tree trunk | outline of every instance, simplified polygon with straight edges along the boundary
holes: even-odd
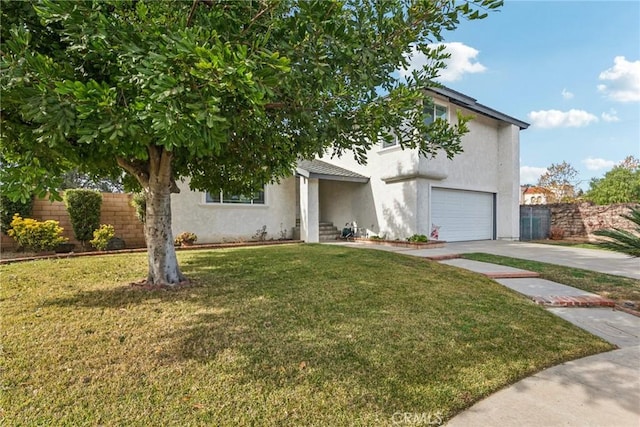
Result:
[[[148,257],[148,266],[147,285],[152,286],[175,286],[186,281],[178,265],[171,226],[171,192],[180,192],[173,179],[171,167],[172,153],[157,146],[148,146],[149,158],[147,162],[134,162],[119,158],[118,164],[136,177],[142,186],[146,197],[146,217],[144,227]]]
[[[174,286],[186,280],[181,272],[177,260],[171,228],[171,193],[168,188],[164,189],[149,187],[146,191],[146,211],[145,234],[148,256],[148,265],[149,269],[147,279],[148,284],[154,286]]]

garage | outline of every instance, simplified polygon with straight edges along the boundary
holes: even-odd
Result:
[[[433,187],[431,191],[431,223],[439,227],[439,240],[452,241],[490,240],[494,239],[495,209],[495,197],[493,193],[441,188]]]

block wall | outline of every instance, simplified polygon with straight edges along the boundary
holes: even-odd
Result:
[[[578,204],[555,204],[547,205],[551,212],[551,226],[563,229],[565,233],[565,237],[570,237],[585,238],[594,241],[599,238],[593,234],[596,230],[604,229],[618,228],[632,231],[635,229],[634,224],[630,221],[620,216],[623,214],[628,214],[631,209],[640,206],[639,204],[626,204],[594,205],[590,203],[580,203]]]
[[[100,224],[112,224],[115,229],[115,236],[124,239],[127,248],[137,248],[145,246],[144,230],[142,225],[135,216],[135,209],[130,205],[131,194],[115,193],[102,193],[102,199]],[[69,239],[69,243],[76,244],[76,250],[80,249],[80,244],[74,237],[70,219],[63,202],[51,202],[47,199],[35,199],[31,217],[40,221],[52,219],[58,221],[64,230],[63,235]],[[0,244],[2,251],[15,249],[15,241],[11,238],[0,232],[2,239]]]

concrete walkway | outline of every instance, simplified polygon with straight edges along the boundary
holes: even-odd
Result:
[[[640,317],[608,308],[548,307],[550,312],[616,345],[620,349],[569,362],[547,369],[493,394],[450,420],[446,425],[455,427],[478,426],[597,426],[640,427]],[[345,245],[385,250],[421,257],[445,257],[461,253],[480,252],[550,263],[640,279],[640,261],[614,252],[518,242],[482,241],[478,242],[448,243],[444,248],[418,250],[352,243],[342,243]],[[591,301],[597,303],[607,301],[594,294],[568,286],[528,275],[526,271],[509,267],[462,259],[449,259],[440,262],[493,277],[497,282],[536,301],[550,303],[561,300]]]
[[[473,242],[457,242],[447,243],[443,248],[415,250],[400,248],[406,254],[424,257],[479,252],[524,259],[578,268],[615,275],[640,279],[640,259],[610,251],[562,246],[513,241],[475,241]],[[366,247],[376,247],[370,245]]]

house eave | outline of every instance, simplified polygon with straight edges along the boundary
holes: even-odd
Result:
[[[363,183],[369,182],[369,177],[364,176],[340,167],[315,159],[310,161],[300,161],[295,170],[296,176],[326,180],[346,182]]]
[[[514,125],[522,130],[526,129],[531,125],[523,121],[515,118],[479,103],[478,103],[476,99],[456,91],[443,86],[435,86],[427,88],[428,91],[444,97],[448,99],[451,103],[472,111],[494,119]]]

